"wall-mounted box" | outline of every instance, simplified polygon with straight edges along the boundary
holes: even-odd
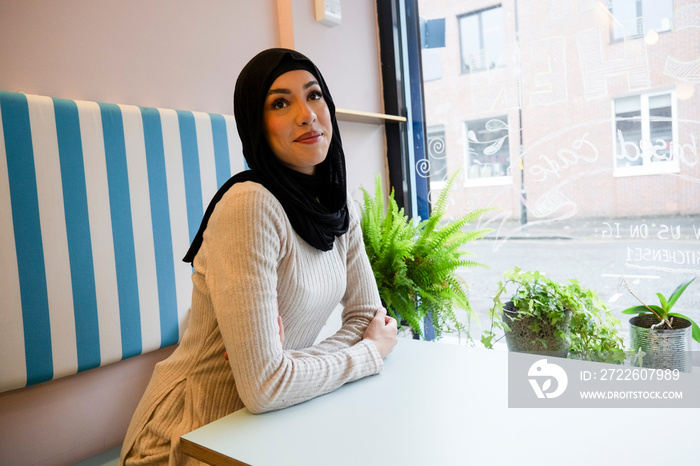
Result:
[[[341,24],[341,5],[340,0],[315,0],[315,19],[322,24],[329,26],[335,26]]]

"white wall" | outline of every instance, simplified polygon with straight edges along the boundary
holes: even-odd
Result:
[[[232,114],[232,90],[237,74],[248,59],[262,49],[281,45],[276,0],[207,0],[199,2],[188,0],[0,0],[0,89],[63,98]],[[120,443],[129,420],[156,361],[169,355],[170,348],[91,371],[40,385],[0,394],[0,464],[67,465]],[[312,0],[293,0],[293,22],[296,49],[310,56],[325,74],[338,107],[382,113],[380,72],[374,0],[343,1],[343,22],[333,29],[314,22]],[[372,189],[375,173],[381,173],[386,180],[384,131],[382,125],[340,122],[348,163],[349,188],[357,198],[359,184]]]
[[[299,1],[292,2],[293,10],[294,44],[295,48],[310,57],[323,73],[338,108],[384,114],[381,77],[381,65],[378,48],[378,29],[376,17],[376,2],[369,0],[341,2],[342,18],[340,25],[329,27],[315,21],[313,0]],[[354,198],[361,199],[360,185],[373,192],[375,174],[382,173],[386,187],[385,133],[383,125],[345,122],[341,120],[339,124],[343,139],[348,171],[348,185]],[[376,153],[378,147],[382,153]]]

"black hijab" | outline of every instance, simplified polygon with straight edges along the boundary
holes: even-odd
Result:
[[[243,154],[250,169],[235,175],[222,186],[212,199],[205,213],[199,229],[183,261],[192,263],[202,243],[204,231],[216,204],[233,184],[244,181],[255,181],[266,187],[280,202],[296,233],[312,246],[322,251],[332,250],[335,238],[348,230],[348,220],[345,160],[333,101],[324,79],[313,63],[301,53],[289,49],[273,48],[261,52],[248,62],[239,75],[234,92],[234,113],[239,136],[242,142]],[[309,71],[317,80],[330,112],[333,130],[332,138],[326,159],[316,166],[315,175],[307,175],[288,168],[280,163],[270,148],[266,138],[263,115],[264,104],[269,88],[278,77],[286,72],[300,69]]]

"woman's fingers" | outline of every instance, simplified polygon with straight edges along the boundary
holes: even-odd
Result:
[[[386,357],[393,349],[397,342],[397,325],[395,319],[387,315],[386,309],[380,307],[376,312],[374,317],[365,331],[364,338],[373,342],[377,348],[382,358]]]
[[[387,310],[385,308],[381,308],[376,311],[374,319],[378,319],[383,320],[385,325],[396,325],[396,320],[388,314]]]
[[[280,340],[283,345],[284,343],[284,338],[285,340],[284,333],[284,327],[282,321],[281,316],[278,315],[277,320],[278,320],[279,332]]]

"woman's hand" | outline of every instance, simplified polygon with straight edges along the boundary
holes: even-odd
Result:
[[[386,309],[380,308],[376,313],[374,317],[364,332],[363,339],[367,339],[373,342],[377,348],[382,358],[385,358],[394,348],[397,343],[397,321],[392,317],[387,315]]]
[[[279,331],[279,335],[282,346],[284,343],[284,338],[285,340],[284,333],[284,329],[282,321],[281,316],[278,315],[277,319],[278,321]]]

